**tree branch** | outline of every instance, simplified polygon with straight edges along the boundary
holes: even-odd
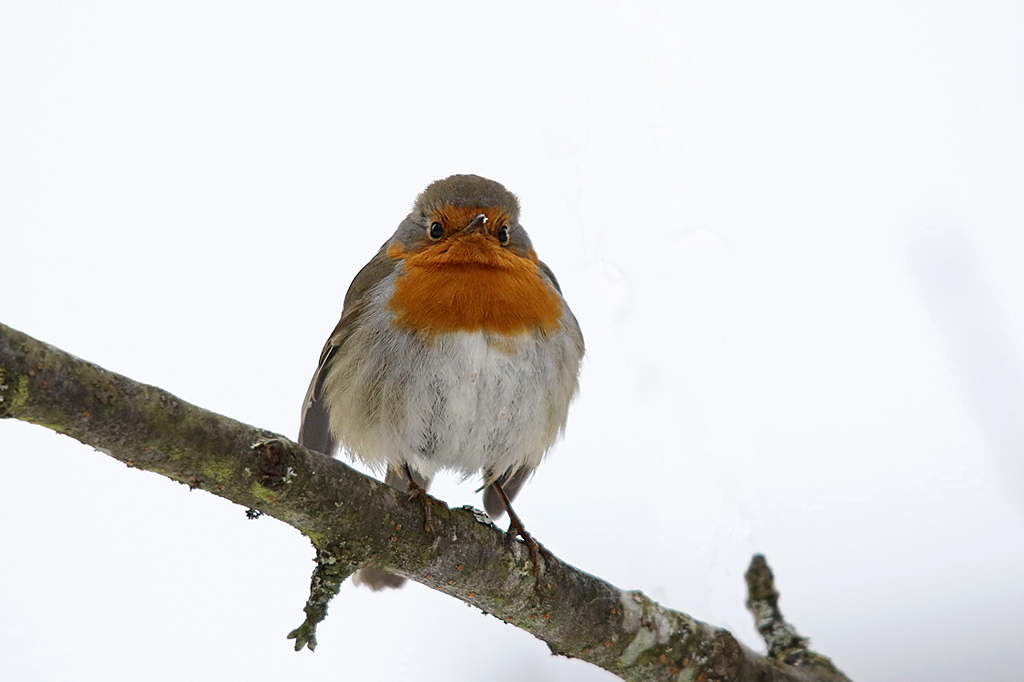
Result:
[[[532,575],[529,554],[521,542],[512,541],[480,512],[468,507],[451,510],[439,505],[433,535],[423,530],[423,508],[394,489],[335,460],[299,446],[285,438],[193,406],[164,391],[108,371],[0,324],[0,417],[31,422],[72,437],[132,467],[151,471],[282,520],[309,537],[318,551],[305,622],[290,635],[298,647],[315,647],[315,628],[344,579],[361,566],[371,564],[446,593],[537,636],[556,654],[587,660],[627,680],[820,681],[847,680],[826,658],[812,652],[780,615],[771,574],[762,557],[756,557],[747,576],[752,610],[770,651],[766,658],[742,646],[730,633],[661,606],[639,592],[624,591],[560,561],[550,561],[538,582]]]

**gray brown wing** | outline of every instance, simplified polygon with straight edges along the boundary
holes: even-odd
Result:
[[[556,277],[552,271],[545,263],[541,261],[537,261],[538,266],[542,273],[548,277],[551,281],[555,289],[561,294],[561,289]]]
[[[584,352],[585,346],[583,336],[577,320],[571,310],[566,306],[568,314],[568,321],[569,327],[567,330],[574,340],[581,354]],[[554,274],[551,270],[545,263],[538,261],[538,265],[543,274],[547,276],[560,295],[562,294],[560,286]]]
[[[336,353],[355,329],[365,305],[365,294],[375,285],[390,274],[398,263],[387,255],[386,243],[368,264],[361,269],[347,291],[343,310],[340,320],[323,348],[317,368],[312,378],[304,400],[298,440],[301,445],[331,456],[338,444],[330,431],[330,408],[323,396],[323,384]]]

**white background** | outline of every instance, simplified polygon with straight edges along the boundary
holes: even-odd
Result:
[[[753,551],[764,552],[775,570],[785,615],[856,681],[1017,680],[1023,665],[1024,543],[1024,273],[1024,6],[1019,2],[889,2],[263,3],[7,2],[0,5],[0,321],[106,367],[237,419],[295,436],[303,393],[352,277],[394,229],[424,185],[454,172],[472,172],[499,180],[521,197],[524,224],[580,320],[589,349],[567,433],[518,500],[517,509],[536,536],[567,562],[730,630],[757,648],[741,577]],[[283,636],[300,622],[314,552],[300,534],[272,520],[247,521],[241,508],[125,465],[38,426],[0,422],[0,675],[4,680],[610,680],[611,674],[554,656],[530,636],[417,584],[386,595],[344,586],[319,631],[319,650],[295,654]],[[448,479],[435,492],[454,505],[479,503],[473,484]]]

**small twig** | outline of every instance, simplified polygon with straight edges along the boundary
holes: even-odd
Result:
[[[847,680],[835,667],[829,659],[811,650],[808,645],[810,640],[799,635],[793,626],[786,622],[778,606],[779,593],[774,584],[774,576],[763,555],[755,554],[745,575],[748,591],[747,607],[754,616],[757,629],[767,645],[768,657],[785,664],[800,668],[824,668],[838,676],[838,679]]]
[[[338,594],[341,585],[358,567],[358,563],[352,562],[343,551],[339,551],[335,548],[317,549],[316,565],[311,580],[310,595],[304,608],[306,618],[300,626],[289,633],[287,637],[295,640],[295,650],[299,651],[304,647],[308,647],[312,652],[317,645],[315,633],[317,625],[325,619],[329,601]]]

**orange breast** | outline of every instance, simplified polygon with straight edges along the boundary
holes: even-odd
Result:
[[[515,255],[484,235],[457,235],[410,255],[399,242],[388,251],[391,258],[404,258],[404,272],[398,276],[390,304],[396,326],[412,331],[434,334],[462,331],[480,331],[512,335],[537,330],[552,334],[559,329],[562,310],[560,297],[553,287],[544,281],[535,262]]]

